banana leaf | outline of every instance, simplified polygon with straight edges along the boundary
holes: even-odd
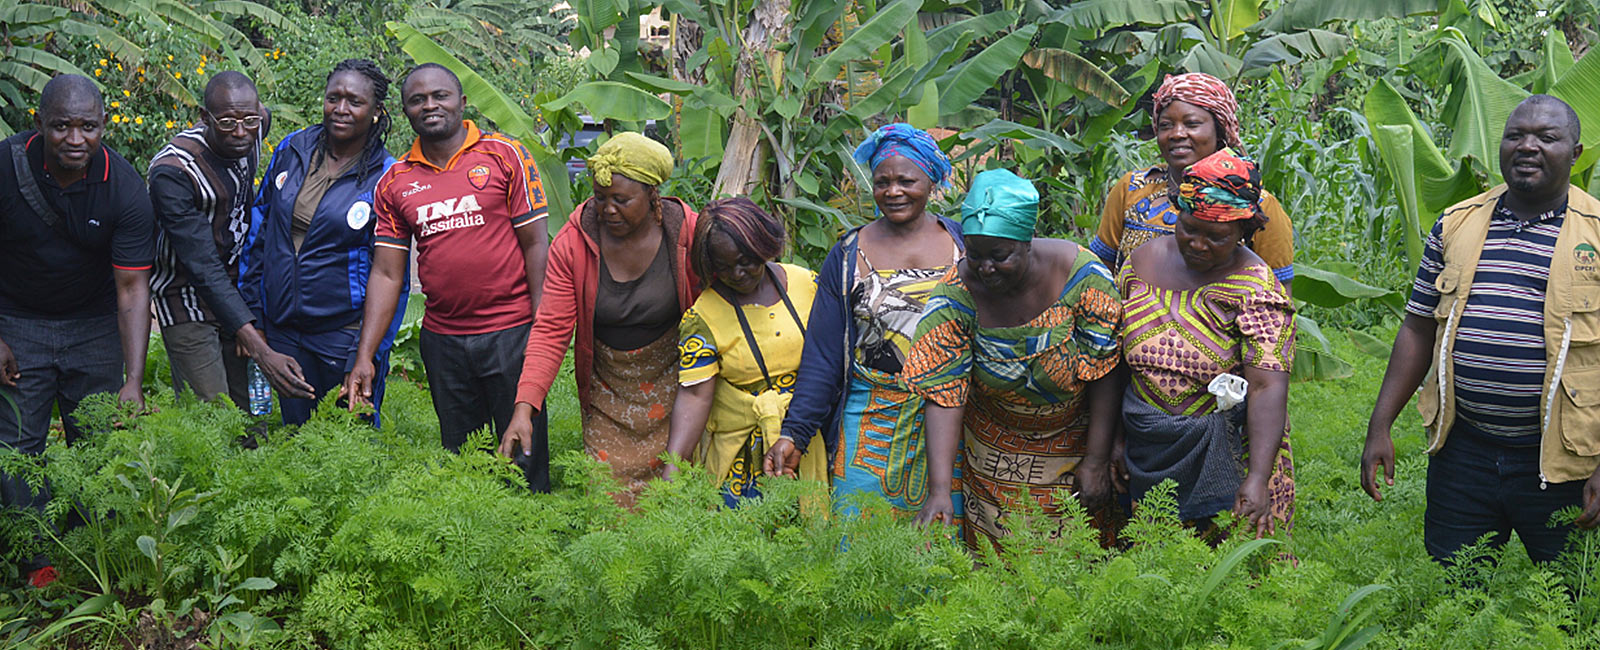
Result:
[[[1529,95],[1526,91],[1500,78],[1466,42],[1459,31],[1447,27],[1444,36],[1433,45],[1425,49],[1414,59],[1413,67],[1424,80],[1431,81],[1439,87],[1449,84],[1451,91],[1443,106],[1441,117],[1452,129],[1451,141],[1447,151],[1452,158],[1470,156],[1481,162],[1489,173],[1491,186],[1502,182],[1499,167],[1499,143],[1508,117],[1517,104]],[[1428,74],[1435,61],[1438,65],[1437,74]]]
[[[995,86],[1000,77],[1017,65],[1037,29],[1037,25],[1027,25],[1002,38],[972,57],[954,67],[936,80],[941,91],[940,104],[940,115],[947,115],[961,111]]]
[[[1194,5],[1188,0],[1088,0],[1072,3],[1046,16],[1042,22],[1062,24],[1077,30],[1087,31],[1099,35],[1116,28],[1132,25],[1163,25],[1191,20],[1196,17]]]
[[[1402,18],[1407,16],[1439,13],[1440,0],[1340,0],[1335,2],[1327,0],[1291,0],[1269,16],[1246,29],[1256,33],[1290,32],[1319,27],[1336,20],[1356,21],[1383,18]]]
[[[1022,59],[1025,64],[1038,70],[1051,79],[1066,84],[1083,93],[1097,98],[1112,106],[1122,106],[1130,97],[1130,93],[1108,74],[1092,63],[1075,53],[1057,48],[1038,48],[1026,53]]]
[[[1481,192],[1484,188],[1475,175],[1470,165],[1453,163],[1435,144],[1430,135],[1410,109],[1402,95],[1387,79],[1379,79],[1365,98],[1363,113],[1373,129],[1381,125],[1397,125],[1410,127],[1416,186],[1413,191],[1420,200],[1421,212],[1436,214],[1453,204]],[[1431,227],[1431,221],[1425,225]]]
[[[1259,21],[1260,17],[1260,0],[1211,0],[1212,10],[1211,21],[1212,33],[1225,42],[1231,41],[1245,33],[1245,29]]]
[[[871,53],[892,40],[915,18],[923,0],[898,0],[877,12],[869,20],[850,32],[841,44],[820,61],[812,70],[809,79],[811,85],[818,84],[825,80],[834,78],[845,63],[853,60],[870,58]]]
[[[1345,54],[1352,44],[1352,39],[1344,35],[1320,29],[1312,29],[1289,34],[1279,34],[1257,41],[1246,50],[1242,58],[1242,69],[1247,73],[1269,67],[1277,63],[1296,64],[1308,59],[1335,59]]]
[[[671,105],[653,94],[624,83],[612,81],[591,81],[581,84],[565,95],[542,106],[547,109],[559,110],[575,103],[581,104],[596,121],[611,119],[627,122],[664,119],[671,114]]]

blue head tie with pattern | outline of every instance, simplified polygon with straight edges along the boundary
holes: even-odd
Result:
[[[894,123],[882,127],[873,132],[854,152],[853,157],[857,163],[868,167],[869,171],[875,169],[884,160],[892,156],[902,156],[910,160],[926,173],[934,184],[943,187],[949,187],[952,166],[947,156],[939,148],[937,143],[927,132],[903,123]]]

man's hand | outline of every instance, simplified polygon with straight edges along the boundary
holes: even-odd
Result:
[[[347,409],[355,412],[359,406],[371,406],[376,370],[371,360],[363,357],[357,359],[351,371],[346,374],[339,395],[347,400]]]
[[[16,382],[20,377],[20,369],[12,351],[4,342],[0,340],[0,386],[16,387]]]
[[[1267,478],[1253,474],[1246,478],[1236,494],[1236,500],[1233,510],[1234,514],[1245,522],[1253,531],[1256,538],[1273,535],[1276,528],[1271,514],[1270,493],[1267,487]]]
[[[142,392],[142,384],[130,381],[122,386],[118,394],[118,398],[120,402],[133,404],[137,411],[143,411],[145,407],[144,396]]]
[[[1394,485],[1395,455],[1390,432],[1386,428],[1369,427],[1361,459],[1361,486],[1374,501],[1382,501],[1381,491],[1377,481],[1377,472],[1381,466],[1386,485]]]
[[[1583,511],[1576,521],[1576,525],[1582,528],[1589,529],[1596,527],[1600,522],[1600,470],[1597,470],[1586,482],[1583,489]]]
[[[246,347],[249,358],[253,359],[274,389],[286,396],[304,399],[311,399],[315,397],[313,388],[306,382],[299,364],[290,356],[276,352],[268,345],[259,330],[250,324],[245,324],[236,335],[236,339]]]
[[[518,451],[524,455],[528,455],[531,451],[533,444],[532,438],[533,428],[532,419],[534,408],[529,404],[517,402],[512,418],[503,434],[498,453],[507,458],[514,458],[514,454]]]
[[[770,476],[783,476],[793,478],[797,476],[797,470],[803,455],[791,439],[780,437],[768,451],[763,460],[763,472]]]

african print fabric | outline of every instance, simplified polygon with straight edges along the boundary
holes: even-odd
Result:
[[[967,524],[962,537],[974,549],[980,539],[996,540],[1005,535],[1004,515],[1025,499],[1039,504],[1046,516],[1057,519],[1075,481],[1072,473],[1086,451],[1088,422],[1085,394],[1086,385],[1110,372],[1118,365],[1118,331],[1121,309],[1110,274],[1100,262],[1080,251],[1069,279],[1055,303],[1023,326],[991,328],[979,326],[974,300],[955,270],[947,274],[930,299],[903,376],[911,390],[947,408],[965,405],[962,471]]]
[[[861,281],[856,284],[851,302],[857,326],[856,361],[864,366],[889,373],[899,373],[902,368],[928,297],[950,267],[946,266],[918,269],[895,269],[875,270],[863,250],[859,257],[864,270]],[[961,257],[957,249],[953,254],[953,259]]]
[[[754,305],[732,306],[718,291],[705,291],[682,317],[679,328],[678,382],[685,387],[712,380],[716,383],[710,415],[692,459],[718,481],[730,506],[739,499],[755,496],[755,479],[761,475],[764,453],[778,438],[776,427],[763,436],[755,409],[756,396],[767,389],[766,380],[733,310],[742,309],[776,388],[782,394],[792,394],[803,348],[803,332],[781,300],[769,306]],[[787,281],[786,294],[802,320],[808,318],[816,291],[816,274],[799,266],[780,264]],[[813,437],[799,467],[799,477],[808,480],[827,480],[826,452],[821,437]]]
[[[586,453],[611,465],[613,476],[621,482],[623,490],[612,495],[620,505],[631,508],[648,480],[654,476],[653,462],[666,448],[671,412],[678,386],[676,332],[668,332],[656,341],[637,350],[618,351],[595,340],[590,399],[582,405],[583,439]]]
[[[1088,246],[1115,274],[1138,247],[1157,237],[1173,234],[1179,211],[1168,199],[1168,183],[1165,166],[1158,166],[1127,172],[1113,184],[1107,195],[1097,233]],[[1275,196],[1263,190],[1259,206],[1268,219],[1265,227],[1254,235],[1252,248],[1273,270],[1273,275],[1287,286],[1293,279],[1294,240],[1292,223]]]
[[[1194,217],[1205,221],[1226,222],[1251,219],[1257,215],[1262,191],[1260,169],[1250,158],[1237,156],[1231,148],[1224,148],[1191,165],[1185,172],[1178,189],[1176,201],[1180,209],[1189,209]]]
[[[1129,394],[1167,413],[1182,416],[1204,416],[1216,411],[1216,398],[1206,390],[1210,381],[1220,373],[1241,374],[1245,365],[1284,373],[1292,370],[1295,329],[1292,304],[1265,265],[1253,265],[1237,271],[1218,282],[1187,291],[1167,290],[1140,279],[1132,264],[1125,265],[1117,274],[1118,286],[1124,298],[1123,351],[1131,373]],[[1292,522],[1295,493],[1291,444],[1286,429],[1268,486],[1273,517],[1286,529]]]
[[[1226,83],[1214,76],[1204,73],[1193,72],[1176,75],[1168,75],[1153,96],[1152,122],[1159,121],[1160,114],[1174,101],[1180,101],[1200,107],[1214,116],[1221,130],[1218,135],[1226,146],[1241,148],[1242,143],[1237,115],[1238,105],[1235,96]]]
[[[850,496],[857,493],[876,494],[886,500],[894,512],[907,517],[915,516],[927,499],[929,487],[922,398],[909,391],[899,376],[855,364],[844,396],[839,453],[835,454],[832,469],[835,513],[854,516],[859,509]],[[958,529],[964,524],[961,472],[959,460],[953,475],[952,495],[954,524]]]

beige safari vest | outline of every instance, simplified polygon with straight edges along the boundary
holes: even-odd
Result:
[[[1571,186],[1566,215],[1554,247],[1545,301],[1544,334],[1547,360],[1542,393],[1540,473],[1542,483],[1587,480],[1600,464],[1600,202],[1580,189]],[[1506,188],[1504,184],[1453,206],[1442,214],[1443,267],[1435,282],[1441,296],[1434,314],[1438,327],[1432,367],[1420,391],[1419,408],[1429,433],[1429,454],[1441,449],[1456,416],[1454,383],[1449,375],[1457,328],[1469,294],[1495,205]]]

